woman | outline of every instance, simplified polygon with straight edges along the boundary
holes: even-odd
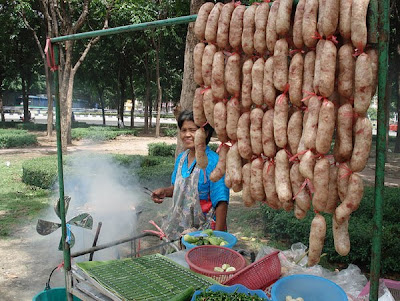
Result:
[[[169,215],[163,222],[162,228],[169,238],[172,239],[179,237],[184,231],[193,228],[200,229],[211,228],[222,231],[226,231],[226,222],[227,210],[229,199],[229,189],[225,186],[224,177],[217,182],[212,182],[209,178],[210,174],[215,167],[218,161],[218,155],[207,146],[206,150],[206,154],[208,158],[208,165],[206,169],[202,170],[197,166],[195,156],[195,146],[194,141],[195,133],[198,128],[194,122],[193,116],[193,112],[187,111],[183,111],[178,118],[178,126],[180,130],[180,135],[185,151],[179,154],[176,160],[173,174],[172,175],[172,186],[155,189],[151,197],[155,203],[162,203],[165,197],[172,197],[172,211]],[[209,142],[213,132],[213,128],[207,124],[205,128],[207,135],[206,145]]]

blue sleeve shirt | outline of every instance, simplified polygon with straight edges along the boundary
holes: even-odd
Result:
[[[198,185],[199,197],[200,200],[206,200],[211,199],[212,205],[215,208],[219,201],[225,201],[229,202],[229,188],[225,184],[225,175],[220,180],[216,182],[212,182],[209,177],[211,173],[217,165],[218,159],[218,154],[213,151],[207,146],[206,149],[206,154],[208,158],[208,164],[205,170],[206,172],[206,181],[204,181],[204,170],[200,170]],[[196,162],[196,158],[192,163],[190,167],[188,167],[188,158],[186,157],[183,163],[182,170],[181,168],[183,178],[186,178],[190,176],[190,172]],[[174,185],[179,164],[180,161],[185,152],[181,152],[178,156],[175,162],[174,170],[171,179],[172,185]]]

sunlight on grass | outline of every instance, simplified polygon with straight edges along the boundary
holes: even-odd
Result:
[[[14,229],[18,226],[29,222],[36,217],[39,211],[48,206],[49,198],[49,192],[46,190],[24,184],[21,180],[22,170],[22,161],[17,159],[12,158],[2,159],[0,161],[0,237],[10,235]]]

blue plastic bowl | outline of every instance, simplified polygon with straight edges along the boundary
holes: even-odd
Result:
[[[346,294],[340,286],[333,282],[325,278],[311,275],[292,275],[279,279],[272,287],[271,296],[273,301],[285,301],[286,296],[292,296],[292,298],[296,298],[301,297],[305,300],[310,301],[318,301],[322,300],[337,301],[347,301],[348,299]]]
[[[248,293],[253,296],[254,295],[259,296],[257,297],[265,298],[265,300],[268,300],[266,294],[261,290],[251,290],[244,286],[240,284],[238,284],[231,286],[213,285],[207,288],[207,290],[212,290],[210,291],[216,292],[220,291],[230,293],[236,292],[243,293]],[[191,301],[195,301],[196,297],[196,296],[201,294],[202,290],[197,290],[192,297]]]
[[[233,247],[237,242],[237,238],[233,235],[227,232],[221,231],[213,231],[214,236],[221,237],[229,243],[226,245],[224,245],[224,247],[232,249]],[[191,249],[195,247],[196,247],[196,245],[186,242],[182,236],[181,240],[182,244],[187,248],[185,249]],[[188,233],[189,235],[194,236],[198,235],[202,233],[202,231],[196,231],[194,232]]]

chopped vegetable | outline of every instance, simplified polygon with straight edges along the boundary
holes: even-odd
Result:
[[[209,290],[204,290],[200,293],[202,294],[197,295],[195,301],[228,301],[234,300],[249,301],[263,301],[267,300],[267,299],[260,297],[256,295],[251,295],[248,293],[239,293],[237,292],[229,293],[221,291],[214,292]]]
[[[195,236],[193,236],[189,234],[184,235],[184,241],[185,241],[191,244],[198,245],[196,246],[203,245],[209,245],[224,246],[228,244],[227,240],[226,242],[222,237],[215,236],[212,229],[206,229],[199,234]]]

